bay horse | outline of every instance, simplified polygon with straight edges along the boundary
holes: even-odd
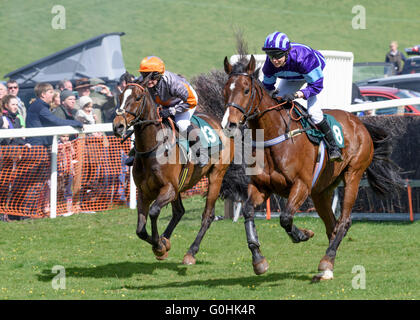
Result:
[[[261,252],[254,220],[254,208],[268,199],[273,192],[287,199],[286,210],[280,214],[280,223],[294,243],[308,240],[314,235],[313,231],[296,227],[293,223],[293,216],[306,199],[311,196],[318,214],[325,224],[329,245],[318,266],[319,273],[313,277],[313,281],[332,279],[336,252],[342,240],[351,226],[351,211],[357,196],[359,183],[365,171],[369,182],[374,191],[382,196],[390,194],[403,185],[398,173],[398,169],[389,158],[391,152],[389,135],[382,129],[362,122],[357,116],[342,110],[324,110],[324,112],[333,116],[342,126],[345,145],[342,151],[344,161],[331,163],[325,158],[321,165],[322,170],[316,182],[312,187],[315,166],[318,153],[318,146],[309,141],[305,133],[294,136],[291,132],[302,131],[302,125],[292,117],[294,102],[280,102],[271,97],[258,79],[259,69],[255,71],[256,62],[253,54],[249,60],[243,59],[231,66],[226,56],[224,63],[224,70],[229,75],[223,90],[225,105],[225,114],[221,126],[228,131],[232,132],[246,122],[251,130],[254,138],[257,129],[264,129],[264,142],[285,134],[283,143],[263,147],[264,157],[262,172],[251,176],[247,191],[247,198],[243,209],[248,246],[251,252],[254,271],[257,275],[262,274],[268,269],[268,264]],[[331,205],[334,190],[342,180],[344,184],[344,195],[341,216],[336,220]]]
[[[211,161],[203,167],[190,161],[181,161],[179,144],[168,141],[169,145],[159,138],[159,133],[164,128],[164,124],[159,114],[159,107],[154,101],[149,91],[141,85],[147,82],[147,78],[141,83],[129,83],[119,97],[120,106],[116,111],[117,115],[113,121],[113,132],[118,137],[126,137],[127,130],[134,127],[135,143],[135,158],[133,166],[133,178],[138,189],[137,206],[138,219],[136,233],[139,238],[150,244],[157,260],[165,260],[171,247],[170,236],[185,212],[180,193],[193,187],[204,176],[208,176],[208,189],[205,207],[202,216],[201,227],[195,239],[183,259],[183,264],[196,264],[195,255],[205,234],[215,217],[214,209],[224,176],[233,158],[233,145],[228,137],[223,134],[218,120],[209,114],[202,113],[196,114],[216,130],[224,147],[215,157],[211,155]],[[171,202],[172,207],[172,217],[163,234],[159,237],[157,221],[162,208]],[[151,236],[146,229],[146,224],[148,215],[151,220]],[[175,155],[177,161],[161,161],[165,155],[169,157]],[[164,149],[163,153],[158,153],[159,149]],[[171,133],[175,134],[174,125]]]

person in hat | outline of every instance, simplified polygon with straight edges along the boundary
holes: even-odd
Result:
[[[109,87],[105,83],[102,79],[96,78],[89,79],[91,86],[92,84],[90,97],[92,98],[93,106],[93,111],[97,118],[97,123],[103,123],[112,122],[116,105],[116,101],[114,96]]]
[[[82,78],[77,80],[76,79],[76,84],[74,89],[78,92],[78,96],[79,98],[83,96],[89,96],[90,94],[90,90],[92,86],[88,78]]]
[[[93,112],[93,99],[87,96],[84,96],[80,98],[79,103],[80,108],[77,112],[76,115],[76,119],[77,119],[84,124],[95,124],[96,122],[96,116]]]

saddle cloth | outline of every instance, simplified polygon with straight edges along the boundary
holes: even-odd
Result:
[[[299,108],[293,108],[293,110],[300,119],[301,124],[307,135],[310,141],[318,146],[323,139],[324,135],[320,130],[313,126],[312,122],[308,121],[309,115],[306,111],[302,106],[298,104]],[[335,119],[332,115],[324,113],[324,118],[327,120],[330,127],[333,132],[334,138],[339,148],[344,148],[344,137],[341,124]]]

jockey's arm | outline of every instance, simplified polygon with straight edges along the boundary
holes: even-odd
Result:
[[[303,98],[307,99],[312,96],[318,95],[322,91],[323,87],[323,78],[324,80],[323,72],[320,61],[315,55],[310,55],[312,56],[308,56],[302,66],[302,75],[307,83],[307,87],[300,90],[303,94]]]
[[[175,107],[176,113],[181,113],[186,111],[197,106],[198,100],[195,92],[193,88],[186,82],[182,81],[178,81],[173,87],[173,91],[172,93],[174,97],[179,98],[180,101],[178,101],[172,106]]]

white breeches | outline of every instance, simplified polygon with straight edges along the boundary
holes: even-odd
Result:
[[[316,124],[320,123],[323,119],[323,113],[321,107],[317,101],[317,96],[312,96],[307,99],[307,104],[303,103],[301,104],[305,107],[306,106],[309,114],[314,122]],[[289,93],[294,93],[300,90],[306,82],[304,81],[292,81],[285,79],[281,79],[277,88],[278,93],[279,97]]]
[[[188,127],[191,123],[190,120],[196,109],[197,108],[193,108],[181,113],[179,113],[175,114],[174,119],[175,117],[175,122],[180,132],[186,132],[186,131]]]

